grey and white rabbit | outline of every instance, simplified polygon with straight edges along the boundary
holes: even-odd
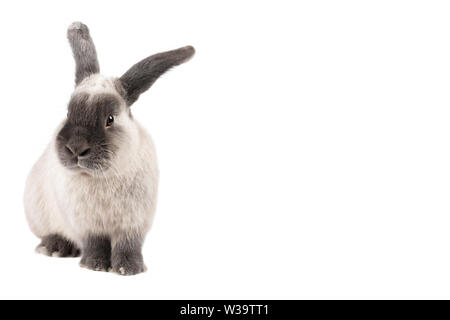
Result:
[[[100,75],[96,51],[87,26],[75,21],[68,29],[68,36],[76,63],[76,87],[69,101],[67,117],[58,127],[50,143],[31,171],[27,179],[24,197],[25,213],[32,232],[42,240],[36,250],[49,256],[70,257],[82,256],[80,266],[99,271],[111,271],[124,275],[132,275],[146,271],[141,250],[145,236],[151,226],[155,210],[158,185],[158,170],[155,150],[151,137],[132,116],[130,106],[167,70],[188,60],[194,55],[194,48],[190,46],[153,55],[137,63],[119,78],[108,78]]]

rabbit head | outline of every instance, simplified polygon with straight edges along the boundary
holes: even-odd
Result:
[[[90,36],[87,26],[79,22],[74,22],[68,29],[68,38],[71,45],[76,66],[75,79],[76,86],[69,102],[67,116],[56,136],[56,148],[60,162],[68,169],[94,174],[99,171],[103,173],[113,165],[115,161],[120,161],[120,157],[124,156],[133,151],[133,145],[137,139],[138,131],[131,114],[130,107],[138,98],[140,94],[149,89],[156,79],[170,68],[185,62],[191,58],[195,51],[193,47],[189,46],[166,52],[155,54],[144,59],[133,66],[119,78],[110,78],[104,77],[99,74],[100,69],[94,44]]]

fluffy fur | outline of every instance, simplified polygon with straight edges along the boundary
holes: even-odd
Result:
[[[29,174],[26,184],[24,199],[25,213],[32,232],[42,240],[37,250],[50,256],[76,256],[82,254],[81,266],[96,270],[112,270],[123,275],[140,273],[145,270],[141,250],[145,235],[151,227],[155,211],[158,185],[158,170],[155,150],[151,137],[131,115],[130,107],[137,99],[164,71],[189,59],[194,53],[193,47],[186,47],[152,56],[135,65],[120,78],[106,78],[98,74],[99,68],[94,46],[87,27],[80,23],[73,23],[68,30],[68,38],[73,50],[76,63],[76,87],[69,103],[68,117],[61,122],[48,146]],[[114,123],[109,127],[105,125],[105,118],[114,114]],[[90,150],[86,157],[77,149]]]

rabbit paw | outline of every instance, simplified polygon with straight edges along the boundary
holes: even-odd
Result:
[[[116,256],[112,263],[112,267],[111,271],[120,275],[135,275],[146,271],[146,267],[143,261],[142,255],[138,254],[134,255],[124,254],[125,255]]]
[[[41,242],[35,250],[40,253],[48,256],[57,257],[76,257],[80,256],[81,251],[74,243],[59,235],[56,234],[52,235],[46,236],[41,239]]]
[[[83,256],[80,262],[81,267],[96,271],[107,271],[109,270],[111,265],[110,262],[109,258],[104,257],[100,256],[97,257],[93,256]]]

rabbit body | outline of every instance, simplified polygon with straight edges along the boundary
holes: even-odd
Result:
[[[69,101],[67,118],[60,123],[50,143],[29,174],[26,184],[24,198],[25,213],[32,232],[42,240],[36,251],[50,256],[69,257],[82,256],[80,265],[93,270],[106,271],[110,270],[123,275],[131,275],[146,271],[141,251],[145,236],[151,227],[155,211],[159,176],[155,149],[151,137],[132,115],[130,108],[137,100],[140,94],[144,92],[167,70],[188,60],[196,52],[190,46],[153,55],[144,59],[133,66],[119,78],[108,78],[100,75],[95,47],[86,25],[76,22],[68,28],[68,38],[72,48],[76,64],[76,87]]]

